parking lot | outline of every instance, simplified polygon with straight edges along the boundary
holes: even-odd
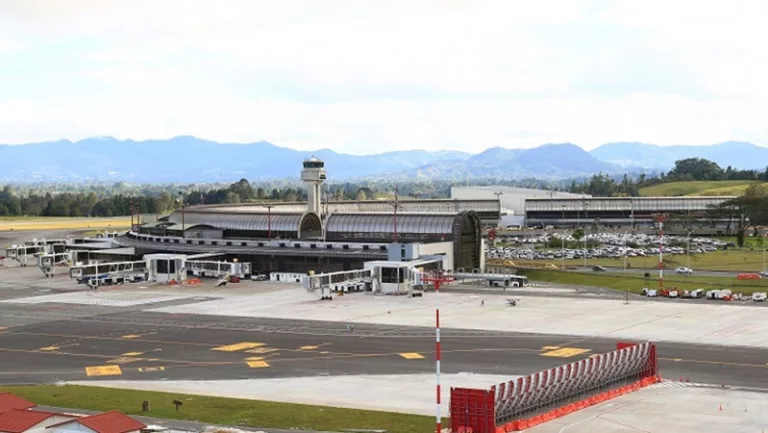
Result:
[[[577,239],[568,233],[553,233],[530,237],[506,238],[501,245],[486,247],[486,257],[491,258],[514,260],[545,260],[564,259],[568,260],[583,259],[585,255],[588,259],[599,258],[645,257],[659,254],[659,236],[638,234],[592,233]],[[736,245],[709,238],[690,238],[675,236],[664,236],[661,242],[664,254],[683,255],[688,251],[692,254],[706,254]]]

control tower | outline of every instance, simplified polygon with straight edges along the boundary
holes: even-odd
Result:
[[[318,159],[313,156],[303,162],[303,169],[301,173],[301,179],[306,185],[308,193],[308,211],[313,212],[320,216],[321,212],[321,185],[326,179],[326,172],[324,168],[324,162]]]

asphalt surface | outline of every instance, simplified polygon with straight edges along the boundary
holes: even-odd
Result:
[[[0,383],[49,383],[57,381],[115,379],[128,380],[243,379],[328,375],[429,373],[434,371],[434,330],[429,328],[383,326],[359,324],[349,333],[343,323],[164,314],[140,311],[148,306],[128,308],[50,304],[32,305],[0,304],[0,335]],[[492,374],[523,375],[615,349],[616,340],[611,339],[443,329],[442,334],[442,372],[449,373],[470,372]],[[768,388],[768,349],[717,347],[660,343],[658,348],[662,375],[669,379],[731,386]],[[583,353],[569,357],[544,356],[550,346],[583,349]],[[100,376],[88,375],[103,372],[103,366],[111,366],[110,375]]]

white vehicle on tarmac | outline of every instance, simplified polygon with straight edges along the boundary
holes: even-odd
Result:
[[[685,267],[679,267],[674,271],[678,274],[693,274],[693,270],[689,268]]]
[[[753,293],[752,298],[751,298],[753,302],[764,302],[768,298],[768,294],[764,292],[757,292]]]

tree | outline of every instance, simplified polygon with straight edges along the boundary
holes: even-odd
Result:
[[[675,162],[675,166],[666,176],[671,180],[691,180],[706,181],[723,180],[725,177],[725,173],[719,165],[711,161],[701,158],[687,158]]]

